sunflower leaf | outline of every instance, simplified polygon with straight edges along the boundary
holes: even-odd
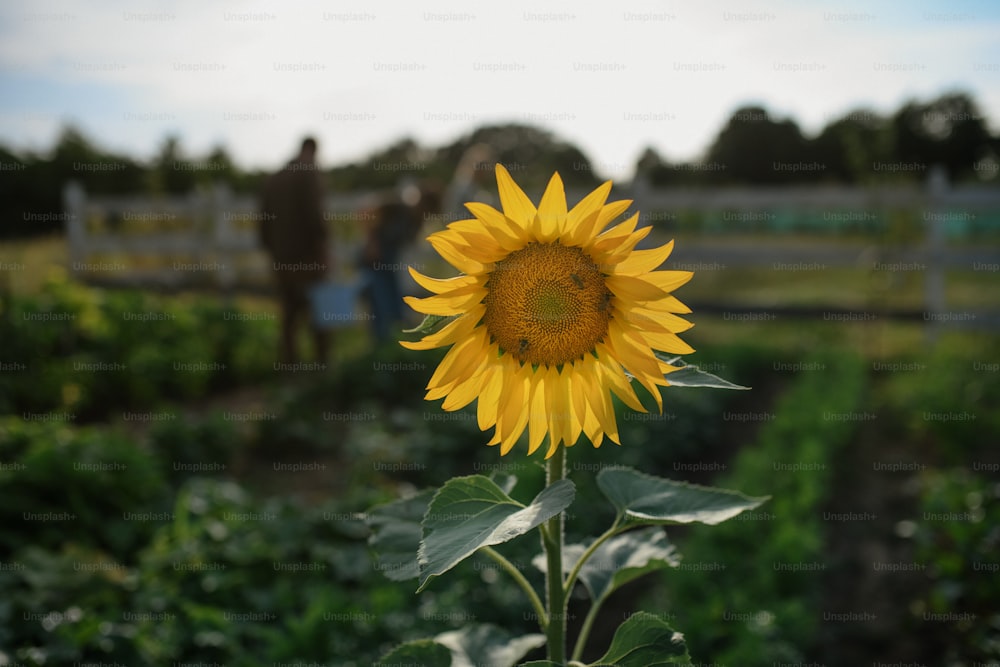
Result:
[[[423,639],[407,642],[397,647],[380,659],[375,665],[405,664],[424,665],[428,667],[452,667],[452,653],[449,648],[435,641],[428,639]]]
[[[697,522],[714,525],[733,517],[746,510],[754,509],[770,497],[750,497],[736,491],[701,486],[654,477],[629,468],[617,467],[603,469],[597,476],[597,482],[600,489],[622,515],[633,522],[647,524],[683,524]]]
[[[487,624],[465,625],[460,629],[439,634],[435,637],[435,641],[449,648],[452,653],[452,666],[457,667],[471,667],[475,665],[488,665],[498,667],[514,667],[528,652],[545,644],[547,638],[541,634],[529,634],[514,638],[505,630],[496,626]]]
[[[481,474],[450,479],[434,496],[422,521],[423,535],[418,554],[420,570],[420,591],[426,587],[432,578],[447,571],[482,547],[500,544],[526,533],[565,509],[573,502],[576,487],[568,480],[560,480],[541,491],[529,505],[525,506],[511,498],[493,481]]]
[[[666,377],[671,386],[684,387],[700,387],[739,390],[747,390],[751,388],[733,383],[685,362],[678,356],[670,356],[663,353],[654,351],[655,356],[661,361],[669,365],[679,368],[679,370],[669,373]],[[626,374],[631,380],[633,376],[626,371]]]
[[[665,665],[691,665],[690,659],[683,636],[654,614],[639,611],[617,628],[608,652],[591,667],[657,667]]]
[[[411,333],[430,334],[442,327],[450,321],[456,319],[457,315],[426,315],[420,324],[413,328],[403,330],[404,333]]]
[[[376,552],[376,566],[389,580],[400,581],[416,578],[419,574],[417,555],[422,534],[421,522],[436,489],[428,489],[416,495],[371,508],[367,513],[365,521],[372,533],[369,539],[369,544]]]
[[[579,578],[590,594],[592,600],[599,602],[623,585],[651,571],[678,566],[679,558],[673,545],[669,544],[663,530],[658,527],[649,527],[615,536],[600,545],[580,569]],[[566,545],[564,552],[564,568],[568,573],[587,549],[583,544]],[[545,573],[546,560],[544,555],[539,555],[531,562]]]

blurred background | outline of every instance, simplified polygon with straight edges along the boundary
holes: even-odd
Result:
[[[989,2],[646,3],[429,3],[104,2],[97,7],[45,0],[0,8],[0,658],[0,664],[371,664],[395,644],[476,623],[495,623],[515,634],[534,631],[529,608],[489,560],[472,558],[417,597],[415,582],[392,582],[373,565],[364,510],[464,474],[516,474],[518,499],[531,500],[545,476],[522,446],[502,460],[468,410],[447,414],[421,396],[442,352],[410,353],[394,342],[414,319],[387,309],[383,294],[420,294],[406,267],[439,277],[453,275],[422,238],[464,215],[462,201],[496,202],[493,164],[502,162],[536,202],[553,170],[563,177],[571,205],[607,178],[651,231],[647,246],[677,240],[665,268],[695,271],[677,296],[693,308],[690,363],[754,389],[747,393],[665,388],[663,414],[618,413],[623,445],[570,450],[570,473],[580,489],[567,526],[571,543],[601,533],[612,517],[593,482],[593,470],[620,463],[662,476],[773,496],[761,509],[717,526],[668,530],[683,559],[679,567],[617,591],[595,625],[589,660],[602,655],[617,625],[639,608],[659,614],[685,635],[696,663],[720,665],[1000,665],[1000,176],[1000,8]],[[268,182],[284,167],[315,177],[326,277],[335,298],[316,319],[330,339],[326,357],[315,356],[307,325],[294,330],[301,357],[283,357],[280,272],[260,241]],[[537,584],[532,539],[502,549]],[[295,160],[304,137],[316,138],[315,168]],[[578,629],[588,606],[582,596],[571,603],[570,635]]]

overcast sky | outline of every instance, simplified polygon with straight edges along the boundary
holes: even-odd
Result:
[[[48,150],[63,124],[73,122],[101,146],[145,159],[151,157],[168,134],[176,132],[188,157],[199,157],[221,143],[241,166],[273,168],[289,158],[305,132],[321,139],[321,161],[328,166],[353,160],[408,135],[429,146],[451,141],[484,123],[517,121],[543,126],[583,149],[601,175],[628,178],[642,149],[649,144],[670,160],[696,159],[736,107],[753,102],[797,121],[807,133],[818,131],[829,120],[861,106],[889,113],[905,101],[958,90],[972,93],[995,132],[1000,114],[1000,2],[712,2],[416,2],[392,1],[262,2],[222,0],[126,1],[37,0],[5,3],[0,8],[0,142],[19,149]]]

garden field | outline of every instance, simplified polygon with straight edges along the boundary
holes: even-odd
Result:
[[[275,369],[278,327],[272,301],[198,293],[163,295],[81,286],[58,275],[10,272],[0,317],[0,665],[84,664],[371,665],[398,643],[479,624],[493,624],[516,636],[537,631],[529,605],[495,562],[476,555],[416,595],[416,582],[389,579],[369,546],[368,509],[466,474],[517,476],[513,497],[527,503],[544,485],[543,450],[528,458],[523,444],[503,458],[478,428],[473,408],[446,414],[422,392],[441,354],[372,346],[364,329],[341,329],[329,368]],[[1000,336],[990,331],[943,328],[930,337],[923,322],[740,317],[723,309],[690,316],[698,325],[684,336],[698,351],[687,360],[752,391],[665,388],[663,414],[617,410],[623,446],[581,444],[568,450],[568,471],[578,490],[566,520],[569,544],[602,531],[612,517],[594,482],[595,471],[621,465],[673,479],[730,488],[771,500],[719,526],[677,526],[665,531],[681,557],[677,566],[626,585],[612,595],[596,620],[584,661],[602,656],[617,625],[639,609],[655,613],[683,633],[695,664],[739,666],[818,663],[832,666],[873,664],[988,665],[1000,659]],[[693,300],[760,306],[814,302],[832,280],[817,270],[792,277],[746,269],[696,275],[689,292]],[[917,307],[920,289],[907,275],[875,276],[847,270],[836,278],[834,301],[851,308],[894,299]],[[961,276],[948,280],[948,303],[969,308],[996,301],[995,276]],[[537,541],[522,537],[498,548],[530,582],[541,587]],[[38,265],[34,257],[59,250],[25,244],[0,256],[1,261]],[[580,590],[570,602],[568,622],[571,643],[587,612]]]

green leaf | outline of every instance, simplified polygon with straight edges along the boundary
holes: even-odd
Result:
[[[554,662],[546,660],[539,660],[522,663],[517,667],[563,667]]]
[[[492,472],[490,475],[490,479],[494,481],[501,489],[504,493],[509,495],[516,485],[518,479],[516,475],[506,473]]]
[[[663,529],[656,527],[650,527],[615,536],[600,545],[580,569],[579,579],[585,585],[594,601],[599,601],[621,586],[651,571],[677,566],[679,562],[674,546],[669,544]],[[585,545],[567,545],[564,550],[564,567],[568,573],[586,550]],[[544,572],[546,567],[544,554],[533,559],[533,564]]]
[[[528,652],[545,644],[547,638],[541,634],[530,634],[514,638],[505,630],[494,625],[483,624],[466,626],[458,630],[441,633],[434,640],[452,650],[452,667],[476,667],[482,665],[488,665],[492,667],[514,667]]]
[[[603,657],[593,664],[593,667],[657,667],[663,665],[691,665],[683,635],[675,631],[665,622],[655,615],[644,612],[635,613],[617,629],[608,652]]]
[[[672,366],[679,367],[679,370],[667,374],[666,378],[671,386],[684,387],[702,387],[723,389],[746,390],[751,388],[732,383],[708,372],[700,370],[697,366],[687,364],[678,356],[671,357],[665,354],[654,351],[655,356],[662,361]]]
[[[365,521],[372,533],[368,543],[376,552],[376,568],[382,571],[388,579],[395,581],[402,581],[419,577],[419,569],[417,556],[422,534],[421,522],[436,489],[428,489],[414,496],[375,507],[367,512]]]
[[[626,518],[640,523],[653,524],[687,523],[698,522],[714,525],[755,507],[766,501],[770,497],[750,497],[735,491],[706,487],[650,476],[628,468],[606,468],[597,475],[597,483],[603,493]]]
[[[458,317],[457,315],[444,316],[440,315],[426,315],[421,323],[415,327],[410,329],[404,329],[403,333],[418,333],[426,335],[430,334],[446,325],[450,321]]]
[[[435,495],[423,520],[423,535],[418,554],[421,581],[418,592],[427,586],[432,577],[442,574],[481,548],[506,542],[531,530],[562,511],[572,503],[576,487],[568,480],[560,480],[545,489],[526,507],[509,497],[496,483],[481,474],[450,479]]]
[[[428,667],[453,667],[452,653],[447,647],[433,640],[423,639],[404,643],[381,658],[378,662],[374,663],[372,667],[379,667],[405,664],[422,665]]]

